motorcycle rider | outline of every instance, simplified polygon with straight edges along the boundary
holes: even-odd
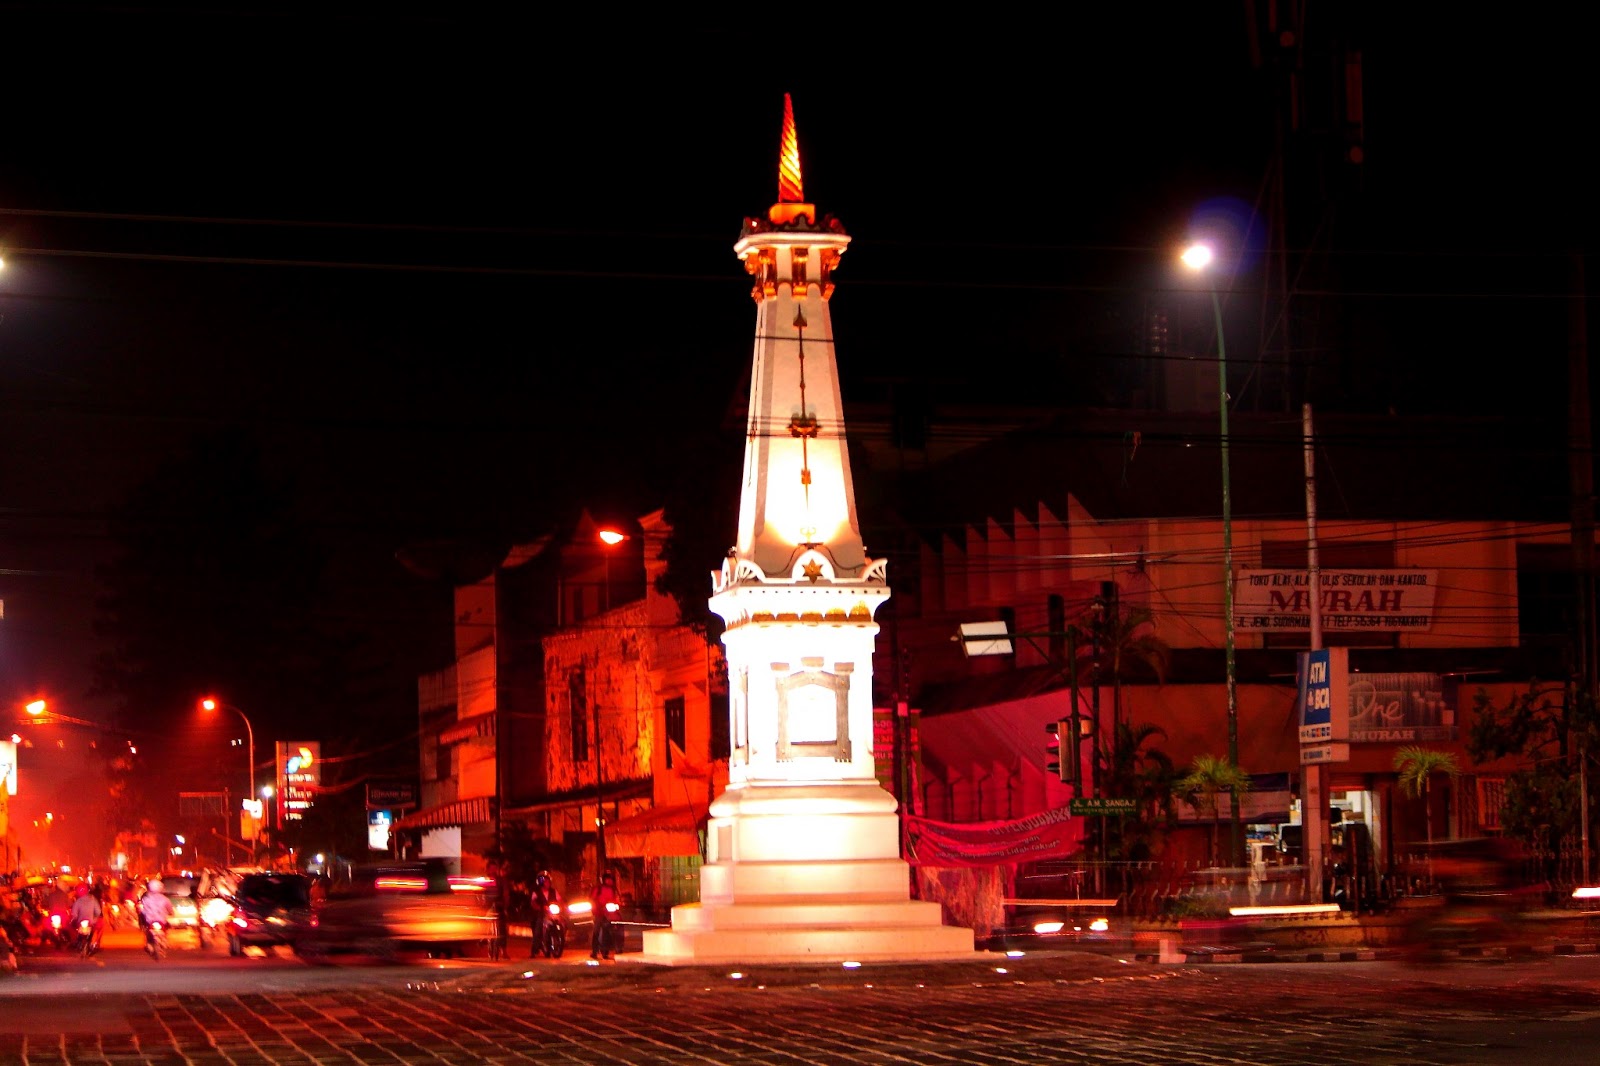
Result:
[[[601,884],[593,896],[593,933],[591,947],[591,959],[601,958],[609,960],[613,958],[613,928],[612,919],[619,905],[619,897],[614,873],[607,871],[603,876]]]
[[[169,927],[173,909],[173,905],[169,897],[165,895],[163,882],[158,878],[154,878],[149,881],[146,891],[140,901],[140,914],[142,926],[148,931],[150,924],[158,922]]]
[[[71,927],[75,936],[80,923],[86,920],[90,922],[90,953],[95,952],[99,950],[103,927],[103,911],[99,900],[90,888],[87,882],[80,882],[76,890],[76,897],[73,901],[70,918]]]
[[[549,914],[549,907],[553,904],[560,908],[562,901],[560,893],[548,871],[541,871],[536,879],[534,888],[531,894],[531,905],[533,913],[531,958],[540,957],[549,923],[561,923],[560,911],[555,915]]]
[[[58,946],[65,946],[68,942],[68,931],[73,902],[72,898],[58,881],[52,881],[44,900],[43,912],[47,917],[46,935]]]

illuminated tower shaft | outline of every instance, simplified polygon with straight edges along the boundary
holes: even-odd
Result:
[[[819,217],[803,197],[792,110],[786,97],[778,200],[765,219],[748,219],[735,249],[752,277],[757,316],[750,408],[737,541],[714,578],[710,606],[725,620],[732,744],[728,789],[711,804],[706,862],[701,869],[701,903],[674,907],[672,929],[645,932],[645,957],[654,961],[916,958],[970,954],[972,930],[942,926],[938,904],[909,899],[909,867],[900,857],[896,802],[876,781],[872,742],[872,654],[878,627],[873,614],[889,598],[885,562],[867,558],[857,522],[828,306],[834,270],[849,240],[836,219]]]

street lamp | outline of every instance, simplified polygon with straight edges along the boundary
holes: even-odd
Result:
[[[603,610],[609,611],[610,583],[610,553],[608,549],[613,548],[629,539],[628,535],[612,528],[606,528],[598,531],[596,535],[598,539],[604,547],[602,551],[604,570],[604,599]]]
[[[1238,769],[1238,734],[1233,560],[1232,547],[1228,409],[1229,400],[1223,319],[1218,288],[1214,283],[1208,287],[1214,314],[1218,362],[1224,586],[1225,672],[1228,745],[1228,759],[1233,768]],[[1198,273],[1205,273],[1215,260],[1213,249],[1207,244],[1198,241],[1185,249],[1180,257],[1185,266]],[[1231,790],[1231,864],[1238,865],[1241,861],[1242,844],[1240,799],[1237,790]]]
[[[201,708],[208,713],[221,708],[231,710],[238,714],[245,725],[247,730],[248,794],[253,797],[256,793],[255,788],[254,770],[255,766],[253,728],[248,717],[243,710],[233,705],[222,703],[212,697],[205,697],[200,702]]]

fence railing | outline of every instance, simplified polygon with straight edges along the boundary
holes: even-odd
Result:
[[[1291,864],[1218,869],[1201,863],[1066,861],[1041,863],[1019,872],[1013,891],[1016,898],[1117,899],[1113,914],[1127,918],[1147,920],[1226,912],[1229,905],[1292,905],[1313,902],[1333,902],[1349,913],[1381,913],[1402,904],[1407,897],[1432,897],[1446,888],[1450,876],[1437,857],[1419,851],[1399,856],[1389,871],[1328,871],[1318,892],[1306,885],[1306,867]],[[1584,907],[1572,898],[1573,888],[1586,884],[1581,855],[1575,850],[1556,853],[1526,855],[1500,870],[1502,884],[1523,891],[1529,901],[1553,907]]]

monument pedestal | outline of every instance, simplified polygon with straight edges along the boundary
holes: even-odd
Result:
[[[725,792],[711,807],[709,859],[701,871],[702,902],[673,908],[671,929],[645,931],[642,961],[659,963],[905,961],[971,956],[975,940],[971,929],[944,926],[938,903],[910,899],[910,868],[898,855],[899,830],[895,800],[873,781],[814,783],[748,783]]]

